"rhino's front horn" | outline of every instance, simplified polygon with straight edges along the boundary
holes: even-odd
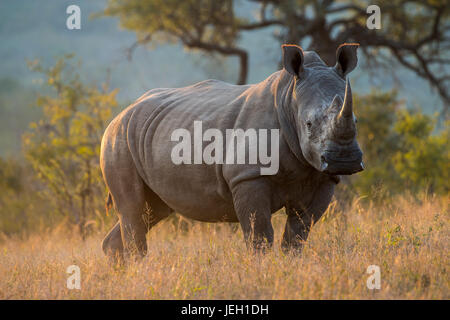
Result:
[[[347,141],[354,138],[356,133],[356,129],[353,116],[352,103],[352,95],[350,85],[348,79],[346,82],[346,86],[344,100],[340,108],[339,114],[335,118],[333,128],[333,132],[334,138],[340,141]]]
[[[352,96],[351,89],[348,78],[347,77],[346,84],[345,95],[343,104],[341,110],[339,114],[339,118],[343,118],[341,117],[348,118],[353,117],[352,102]]]

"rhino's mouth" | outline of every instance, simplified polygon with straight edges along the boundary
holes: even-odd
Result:
[[[362,152],[359,150],[355,150],[343,153],[340,151],[326,151],[321,157],[321,171],[328,174],[335,175],[350,175],[364,170],[364,165],[362,159]]]

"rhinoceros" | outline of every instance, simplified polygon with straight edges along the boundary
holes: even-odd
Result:
[[[313,224],[317,222],[329,205],[340,175],[349,175],[363,170],[362,152],[356,140],[356,119],[353,112],[352,96],[348,75],[357,65],[357,43],[340,45],[336,52],[336,66],[327,66],[314,51],[303,51],[298,45],[282,45],[283,69],[274,73],[260,83],[248,85],[234,85],[216,80],[207,80],[182,88],[162,88],[150,90],[114,118],[105,131],[102,141],[100,163],[104,179],[109,191],[107,205],[115,207],[119,220],[103,240],[102,247],[105,254],[123,258],[125,255],[144,256],[147,251],[146,233],[157,223],[175,212],[187,218],[205,222],[239,222],[248,247],[265,251],[273,242],[274,233],[271,221],[272,214],[284,207],[287,219],[281,245],[283,250],[300,251]],[[279,158],[275,172],[262,174],[260,161],[239,163],[219,161],[204,161],[182,162],[173,161],[173,152],[178,142],[173,139],[174,130],[181,129],[192,136],[196,136],[194,123],[201,122],[203,130],[213,129],[216,134],[230,130],[267,129],[274,133],[269,144],[276,145]],[[249,139],[245,151],[254,151],[256,146]],[[203,148],[205,140],[199,143]]]

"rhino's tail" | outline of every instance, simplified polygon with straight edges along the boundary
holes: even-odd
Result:
[[[106,213],[107,217],[109,215],[109,211],[112,207],[113,205],[113,201],[112,196],[110,192],[108,192],[108,194],[105,205]]]

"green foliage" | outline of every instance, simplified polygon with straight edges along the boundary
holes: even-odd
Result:
[[[112,115],[112,110],[117,104],[116,98],[117,90],[110,91],[105,84],[101,89],[83,84],[74,67],[66,62],[72,57],[66,56],[57,61],[53,67],[47,68],[42,67],[38,62],[28,63],[31,69],[42,74],[46,78],[46,82],[53,91],[54,95],[39,96],[37,100],[37,106],[42,109],[43,117],[37,122],[31,123],[29,132],[25,133],[23,137],[24,154],[34,170],[38,178],[45,187],[42,191],[46,198],[54,205],[56,214],[70,218],[71,222],[79,226],[81,234],[85,235],[86,227],[98,207],[99,199],[104,199],[104,188],[99,167],[99,154],[101,139],[105,126]]]
[[[372,193],[372,195],[380,191],[384,191],[383,186],[394,186],[399,179],[391,170],[392,165],[389,160],[397,150],[397,138],[393,130],[393,127],[396,120],[396,112],[399,107],[397,101],[395,92],[391,92],[383,93],[374,91],[365,96],[356,96],[355,99],[358,134],[358,140],[361,144],[364,155],[365,170],[353,178],[355,187],[360,193],[365,194]]]
[[[399,107],[399,103],[395,92],[382,93],[374,91],[368,95],[356,99],[358,123],[358,139],[362,145],[366,167],[365,171],[353,178],[355,188],[361,193],[373,196],[403,192],[407,190],[414,193],[424,190],[446,195],[449,191],[449,167],[450,157],[448,147],[450,130],[447,125],[440,133],[435,133],[436,117],[424,114],[420,111],[410,111]]]
[[[174,40],[179,38],[183,39],[187,42],[194,41],[199,41],[211,43],[218,45],[232,45],[237,37],[237,31],[235,27],[237,20],[233,14],[233,1],[229,0],[224,1],[208,0],[187,0],[183,1],[173,0],[132,0],[128,1],[118,0],[109,0],[108,6],[105,10],[104,15],[109,16],[118,16],[122,27],[127,29],[136,31],[140,39],[145,38],[149,34],[161,41]]]
[[[48,225],[52,223],[52,218],[48,213],[48,208],[47,203],[32,189],[38,187],[33,184],[29,168],[17,159],[11,158],[6,159],[0,158],[0,232],[8,235],[24,233],[32,230],[36,231],[43,227],[44,220]]]
[[[410,112],[403,109],[399,114],[399,119],[395,126],[395,131],[401,138],[399,141],[399,148],[394,157],[394,166],[401,178],[410,188],[416,191],[428,188],[430,192],[443,193],[448,193],[450,189],[449,165],[450,163],[449,142],[450,132],[448,122],[444,130],[438,135],[432,135],[435,125],[436,120],[419,112]]]
[[[389,246],[395,247],[399,245],[402,241],[406,240],[406,238],[402,233],[402,231],[401,226],[398,225],[394,227],[387,230],[386,235],[386,244]]]

